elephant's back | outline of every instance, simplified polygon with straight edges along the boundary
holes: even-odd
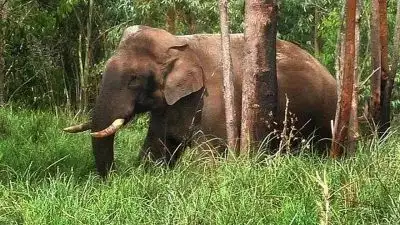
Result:
[[[289,111],[295,114],[298,120],[297,127],[301,127],[305,124],[309,124],[303,128],[302,133],[307,135],[313,132],[315,126],[322,127],[322,137],[329,137],[330,133],[330,120],[333,119],[336,107],[336,81],[323,65],[307,52],[296,45],[286,41],[281,40],[277,40],[277,62],[278,84],[278,96],[279,102],[277,120],[282,121],[284,117],[285,105],[287,96],[289,100]],[[182,36],[198,54],[203,67],[205,76],[207,93],[204,101],[202,125],[202,129],[207,133],[220,138],[226,139],[224,102],[223,97],[223,82],[221,52],[220,35],[210,34],[192,35]],[[240,122],[241,117],[242,75],[244,71],[244,38],[243,34],[231,34],[231,54],[233,66],[235,89],[235,102],[237,114]]]

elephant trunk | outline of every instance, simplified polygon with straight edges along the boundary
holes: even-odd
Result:
[[[115,134],[112,134],[105,137],[96,137],[92,135],[92,147],[96,165],[96,168],[99,174],[103,177],[107,176],[108,173],[111,169],[114,157],[114,138]],[[110,126],[113,120],[106,106],[100,105],[97,101],[95,109],[92,116],[92,127],[91,132],[94,133],[100,132]]]
[[[113,147],[114,143],[114,138],[115,134],[102,138],[98,138],[92,137],[92,144],[96,167],[97,171],[101,177],[106,177],[110,170],[111,170],[114,158],[114,151]]]
[[[108,96],[104,97],[106,93],[110,93],[106,91],[100,94],[96,100],[96,104],[92,116],[92,125],[91,129],[92,141],[92,147],[97,170],[102,177],[106,177],[113,166],[114,156],[114,140],[115,134],[133,115],[134,105],[121,104],[122,101],[112,96]]]

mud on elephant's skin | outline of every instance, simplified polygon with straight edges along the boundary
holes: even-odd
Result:
[[[222,69],[220,55],[220,35],[206,34],[175,36],[164,30],[143,26],[133,26],[125,30],[115,54],[107,62],[101,83],[100,92],[97,98],[91,122],[67,128],[68,133],[92,129],[92,144],[97,170],[101,176],[106,176],[112,166],[114,155],[113,143],[116,131],[127,123],[136,115],[150,111],[150,123],[145,142],[140,153],[140,157],[167,164],[174,164],[179,157],[192,134],[200,130],[205,135],[197,140],[206,140],[210,136],[225,139],[226,135],[223,96]],[[286,96],[290,99],[289,110],[297,116],[296,128],[302,127],[301,133],[306,136],[316,131],[317,138],[330,138],[330,120],[334,118],[336,103],[336,82],[326,69],[312,56],[294,44],[285,41],[277,40],[278,103],[277,124],[283,121]],[[241,112],[241,77],[243,73],[243,50],[244,38],[242,34],[232,34],[231,39],[231,47],[234,75],[236,112]]]

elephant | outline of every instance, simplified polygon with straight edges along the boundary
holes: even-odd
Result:
[[[63,129],[68,132],[79,132],[90,129],[92,137],[92,145],[97,171],[104,178],[112,167],[114,156],[114,137],[117,131],[139,114],[148,112],[150,116],[148,132],[139,156],[142,159],[172,165],[178,160],[185,147],[207,141],[212,137],[222,140],[226,139],[225,113],[223,95],[223,83],[220,38],[220,34],[200,34],[176,36],[162,29],[139,25],[126,28],[114,55],[107,61],[91,119],[88,123],[73,126]],[[278,108],[276,116],[276,123],[282,123],[285,117],[286,95],[289,100],[289,109],[297,118],[294,125],[301,131],[301,135],[315,134],[319,139],[331,137],[331,121],[334,117],[337,103],[336,82],[330,73],[315,58],[295,44],[278,39],[276,44],[277,52]],[[231,54],[233,67],[235,95],[234,101],[238,120],[241,120],[241,107],[243,63],[244,34],[231,34]],[[194,142],[195,133],[198,137]]]

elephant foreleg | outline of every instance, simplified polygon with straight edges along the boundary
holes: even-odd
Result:
[[[182,141],[173,137],[168,134],[164,121],[158,117],[152,117],[150,121],[150,126],[146,138],[139,155],[139,159],[144,162],[152,162],[158,164],[162,164],[170,166],[173,166],[180,156],[184,148]]]
[[[139,157],[141,161],[148,162],[152,162],[156,164],[162,164],[170,166],[174,166],[176,162],[179,158],[183,151],[184,147],[182,143],[174,138],[170,137],[161,137],[157,135],[150,131],[149,131],[144,144],[140,152]]]

